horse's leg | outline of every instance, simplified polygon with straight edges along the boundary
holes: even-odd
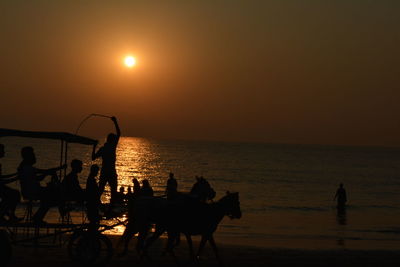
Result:
[[[175,246],[174,244],[175,247],[180,245],[180,233],[178,233],[175,239]]]
[[[185,234],[188,244],[190,252],[190,258],[193,260],[195,260],[195,257],[193,247],[193,243],[191,237],[191,235],[189,234]]]
[[[141,230],[139,231],[137,243],[136,248],[137,251],[140,256],[140,261],[145,257],[148,259],[150,259],[148,255],[147,254],[147,248],[148,246],[146,242],[145,243],[147,235],[150,228],[150,225],[145,225],[147,226],[143,226]]]
[[[150,260],[150,258],[147,253],[148,248],[154,243],[154,241],[158,239],[165,230],[166,229],[162,228],[156,227],[156,231],[153,233],[151,237],[149,237],[146,241],[146,237],[149,230],[150,226],[146,229],[146,231],[139,232],[138,241],[138,246],[137,248],[141,256],[140,255],[140,260],[141,260],[145,257]]]
[[[173,258],[175,262],[179,267],[180,265],[180,264],[177,257],[176,256],[173,249],[174,248],[174,244],[176,240],[177,236],[178,234],[179,236],[179,231],[178,233],[174,232],[168,232],[168,239],[167,243],[166,252],[168,252]]]
[[[205,245],[208,239],[209,238],[204,235],[203,234],[200,242],[199,247],[197,254],[197,259],[199,259],[200,255],[200,254],[204,248]]]
[[[217,247],[214,239],[212,235],[211,236],[209,239],[210,244],[213,249],[216,256],[218,262],[220,266],[223,266],[222,260],[219,255]]]
[[[165,229],[165,228],[157,226],[156,227],[155,231],[152,235],[152,236],[147,239],[144,245],[143,249],[146,250],[151,245],[164,233]]]
[[[136,232],[135,231],[132,227],[128,225],[125,230],[123,234],[119,240],[116,246],[116,248],[119,248],[123,242],[124,246],[123,251],[118,255],[120,256],[125,256],[128,250],[128,246],[130,241],[132,237]]]

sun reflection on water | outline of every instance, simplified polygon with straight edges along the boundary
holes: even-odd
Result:
[[[167,171],[163,176],[161,172],[162,168],[162,164],[160,164],[160,153],[154,148],[154,144],[148,140],[143,138],[126,137],[122,139],[117,148],[117,158],[116,167],[118,175],[118,187],[125,187],[125,193],[127,192],[127,188],[133,186],[132,179],[135,178],[140,182],[147,178],[153,188],[155,195],[162,195],[165,191],[165,186],[167,178]],[[122,234],[125,229],[125,225],[119,225],[106,232],[110,234]],[[113,225],[125,220],[127,215],[122,215],[124,216],[106,222],[107,225]],[[110,200],[110,194],[106,187],[106,191],[102,197],[102,202],[107,204]]]
[[[124,138],[124,141],[118,146],[117,155],[117,168],[119,185],[126,187],[132,185],[132,178],[136,178],[140,181],[147,178],[155,191],[164,191],[161,189],[165,188],[165,184],[167,176],[165,173],[164,177],[159,177],[160,164],[158,164],[160,157],[159,152],[153,148],[153,144],[149,140],[142,138],[130,138]]]

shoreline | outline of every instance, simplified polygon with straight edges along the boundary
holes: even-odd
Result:
[[[400,250],[352,249],[341,248],[335,249],[311,249],[277,248],[266,248],[219,243],[217,242],[218,250],[225,266],[244,266],[248,267],[253,266],[296,266],[300,265],[317,266],[398,266],[400,259]],[[17,246],[13,246],[13,256],[9,266],[46,266],[57,265],[57,267],[77,266],[77,262],[72,262],[68,255],[67,246],[61,247],[39,248]],[[118,240],[118,236],[110,236],[109,237],[113,245],[114,250],[114,254],[107,266],[125,266],[134,264],[142,266],[178,266],[170,255],[161,256],[165,243],[165,238],[158,239],[155,243],[149,250],[149,255],[152,260],[146,259],[140,262],[138,255],[134,248],[137,239],[133,238],[130,244],[128,253],[124,257],[117,256],[121,249],[116,249],[116,244]],[[218,266],[218,262],[209,244],[206,245],[199,262],[192,262],[189,258],[189,251],[186,241],[182,236],[181,245],[174,250],[181,266]],[[196,251],[199,242],[196,240],[193,244]]]

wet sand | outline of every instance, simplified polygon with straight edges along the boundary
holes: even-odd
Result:
[[[262,248],[243,246],[221,244],[217,244],[225,266],[238,266],[242,267],[259,266],[377,266],[381,267],[386,266],[399,266],[400,260],[400,250],[354,250],[342,249],[320,250],[316,249],[312,250],[272,248]],[[14,246],[13,257],[9,266],[55,266],[59,267],[68,266],[77,266],[77,264],[71,261],[68,255],[66,246],[61,247],[41,248]],[[115,250],[112,258],[108,266],[178,266],[171,256],[161,256],[163,249],[165,240],[160,240],[153,246],[149,252],[151,259],[146,259],[140,262],[137,254],[134,250],[135,239],[131,243],[129,252],[125,256],[121,257],[117,255],[120,250]],[[181,266],[218,266],[218,263],[211,248],[207,244],[202,257],[199,262],[191,262],[189,259],[188,249],[185,240],[182,239],[181,245],[175,250]],[[110,236],[114,249],[117,240],[117,236]],[[197,248],[198,242],[194,242]]]

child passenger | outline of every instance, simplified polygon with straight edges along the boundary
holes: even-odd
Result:
[[[99,187],[96,180],[96,176],[98,175],[99,169],[98,165],[92,165],[90,171],[89,175],[87,179],[86,188],[87,211],[87,215],[89,222],[93,225],[97,225],[100,219],[99,211],[99,207],[101,203],[100,199],[101,195]]]
[[[82,172],[82,161],[75,159],[71,161],[71,171],[63,180],[61,184],[62,189],[63,197],[66,200],[72,200],[79,201],[83,200],[84,196],[83,190],[80,185],[79,182],[78,178],[78,174]]]

